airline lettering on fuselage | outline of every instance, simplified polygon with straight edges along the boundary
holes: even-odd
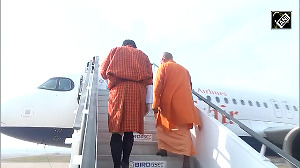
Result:
[[[213,112],[214,112],[213,116],[214,116],[216,120],[219,120],[219,112],[217,110],[213,109],[212,109],[208,111]],[[240,113],[237,111],[230,111],[229,114],[233,117],[234,117]],[[222,117],[222,124],[228,124],[228,120],[223,114]],[[231,120],[229,123],[230,124],[234,124]]]
[[[205,90],[200,88],[199,87],[198,92],[199,92],[207,94],[211,94],[223,96],[227,96],[227,94],[223,92],[215,91],[208,89]]]

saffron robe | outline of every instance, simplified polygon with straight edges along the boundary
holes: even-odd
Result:
[[[100,71],[101,76],[105,79],[108,79],[108,87],[110,91],[109,98],[109,132],[138,132],[142,134],[144,131],[144,116],[145,112],[146,90],[146,85],[152,85],[152,66],[147,55],[141,51],[135,48],[127,46],[113,48],[108,56],[104,61],[101,66]]]
[[[169,152],[176,153],[176,154],[189,156],[197,154],[192,141],[190,133],[190,129],[185,125],[181,126],[177,126],[176,129],[170,130],[171,131],[167,131],[160,125],[159,124],[156,128],[157,132],[158,145],[158,149],[164,149],[168,151]]]
[[[193,124],[201,126],[200,116],[199,116],[193,101],[191,85],[191,78],[189,72],[182,66],[176,63],[172,59],[166,63],[162,64],[159,68],[157,73],[154,88],[154,94],[153,109],[159,108],[159,110],[156,118],[156,122],[158,141],[158,149],[165,149],[174,153],[181,154],[189,156],[195,154],[196,154],[194,148],[191,137],[189,129],[193,128]]]

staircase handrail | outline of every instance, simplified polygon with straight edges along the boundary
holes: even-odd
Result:
[[[94,68],[93,80],[90,99],[89,104],[89,109],[85,133],[82,156],[82,163],[81,167],[84,168],[96,168],[97,166],[97,116],[98,108],[97,110],[98,104],[98,74],[99,76],[98,69],[98,56],[95,57]]]

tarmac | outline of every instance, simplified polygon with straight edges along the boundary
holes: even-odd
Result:
[[[37,155],[31,156],[19,157],[13,158],[1,159],[1,168],[68,168],[69,166],[70,159],[70,155],[62,155],[56,154],[52,154],[50,155]]]
[[[56,162],[48,163],[44,162],[36,163],[37,162],[33,163],[23,162],[23,163],[21,162],[19,163],[1,163],[1,168],[67,168],[69,167],[69,163],[64,163]]]

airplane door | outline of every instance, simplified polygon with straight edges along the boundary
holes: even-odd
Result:
[[[294,115],[291,109],[291,107],[288,103],[287,101],[283,101],[281,102],[284,107],[283,107],[286,113],[288,119],[293,119],[294,117]]]
[[[278,101],[274,100],[275,99],[270,99],[270,104],[271,102],[274,113],[277,118],[282,118],[283,116],[283,114],[282,109],[281,111],[279,105]]]

